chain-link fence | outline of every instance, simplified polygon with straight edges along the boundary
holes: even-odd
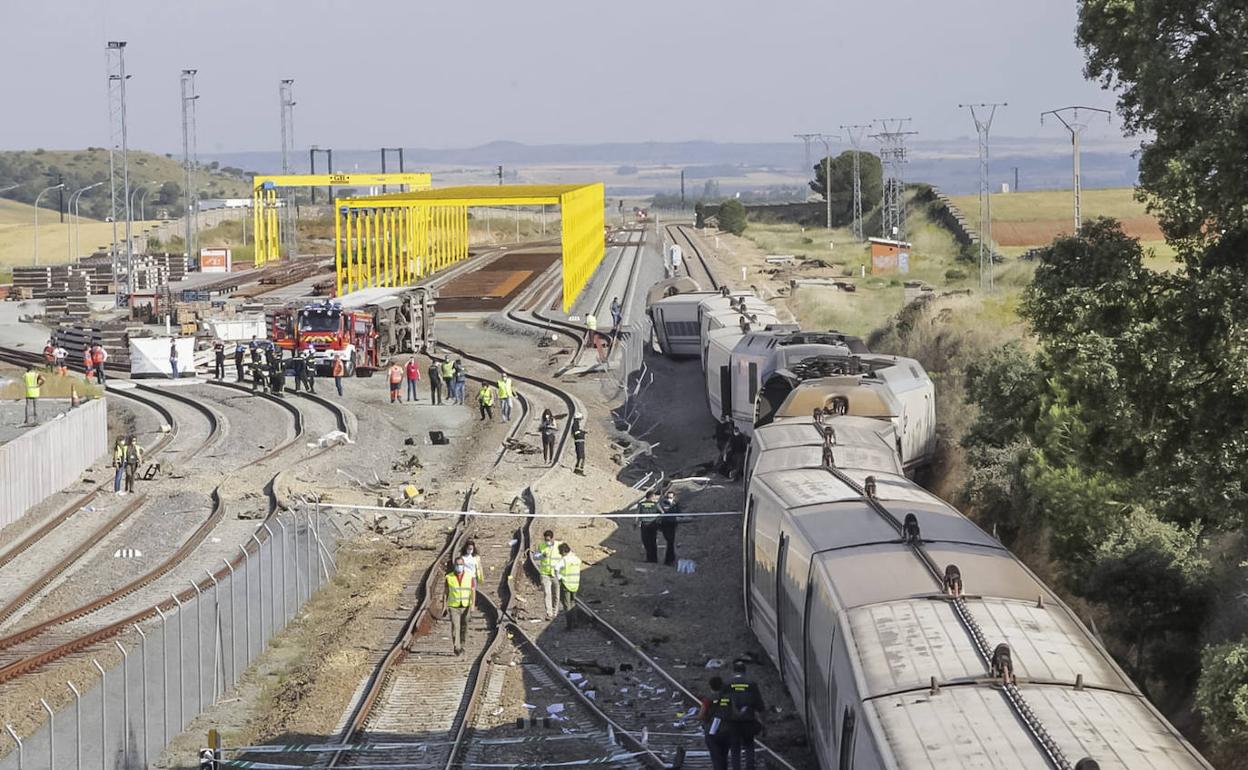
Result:
[[[230,692],[253,660],[263,652],[270,638],[283,629],[309,597],[336,572],[335,555],[343,533],[335,522],[315,504],[300,504],[295,510],[270,517],[230,559],[175,588],[168,611],[158,608],[156,618],[134,625],[113,642],[113,655],[90,658],[98,677],[88,687],[65,682],[69,703],[58,710],[41,700],[48,721],[33,734],[25,737],[6,724],[10,750],[0,762],[0,770],[47,768],[141,769],[152,766],[164,747],[203,710]]]

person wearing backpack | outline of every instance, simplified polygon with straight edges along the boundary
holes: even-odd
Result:
[[[743,752],[745,757],[745,770],[755,770],[755,738],[762,730],[762,719],[765,712],[765,705],[758,685],[746,677],[746,663],[742,660],[735,660],[733,664],[733,675],[726,688],[729,702],[730,754],[733,770],[741,770],[741,761]]]

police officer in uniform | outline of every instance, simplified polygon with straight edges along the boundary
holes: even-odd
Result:
[[[214,373],[215,380],[223,380],[225,371],[225,346],[223,341],[219,339],[213,343],[214,359],[215,366]]]
[[[641,530],[641,538],[645,551],[647,563],[657,563],[657,538],[660,527],[660,521],[663,512],[658,500],[658,492],[653,489],[646,493],[645,498],[637,504],[637,511],[640,515],[637,521]]]
[[[755,739],[762,727],[762,716],[765,712],[765,706],[759,687],[745,676],[746,668],[745,660],[736,660],[733,664],[733,676],[728,685],[727,690],[731,709],[728,724],[730,731],[730,753],[733,770],[741,770],[742,753],[745,753],[745,770],[755,770]]]
[[[664,496],[660,504],[663,514],[658,525],[665,541],[665,549],[664,564],[670,566],[676,564],[676,534],[678,518],[681,508],[674,491],[669,489]]]
[[[728,723],[730,701],[721,678],[715,675],[709,681],[710,694],[702,699],[699,717],[702,723],[705,741],[709,752],[713,770],[727,770],[727,756],[731,743],[730,729]]]
[[[584,429],[583,424],[583,415],[579,412],[575,414],[571,433],[573,438],[576,457],[576,461],[574,469],[574,473],[584,476],[584,467],[586,452],[585,444],[587,433]]]

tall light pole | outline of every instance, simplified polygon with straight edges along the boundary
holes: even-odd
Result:
[[[293,95],[293,79],[282,79],[279,84],[279,92],[282,150],[281,155],[283,174],[291,174],[295,142],[293,110],[296,105]],[[297,248],[297,226],[296,209],[297,199],[293,193],[285,198],[285,206],[280,215],[285,224],[281,231],[283,237],[279,240],[286,242],[288,256],[293,257]],[[280,242],[278,255],[280,258]]]
[[[1098,113],[1106,115],[1107,121],[1112,118],[1111,113],[1106,109],[1084,106],[1069,106],[1041,113],[1041,122],[1043,126],[1045,115],[1055,116],[1071,134],[1072,148],[1074,230],[1071,234],[1077,236],[1082,223],[1081,215],[1080,137],[1089,124],[1080,118],[1080,111],[1086,113]]]
[[[70,235],[68,247],[70,262],[75,260],[74,254],[80,255],[80,241],[78,237],[80,229],[80,217],[78,212],[82,195],[91,190],[103,185],[103,182],[98,182],[72,192],[69,199],[70,217]]]
[[[44,194],[53,190],[64,189],[64,182],[59,184],[49,187],[41,191],[36,197],[34,204],[34,264],[39,265],[39,235],[38,224],[39,204]]]
[[[118,273],[119,258],[117,225],[118,217],[124,213],[125,221],[126,261],[126,276],[124,300],[128,304],[133,288],[133,257],[129,178],[128,173],[128,138],[126,96],[126,85],[129,77],[126,73],[124,56],[127,43],[123,41],[111,41],[107,43],[108,65],[110,132],[110,176],[112,191],[114,281]],[[121,156],[121,177],[118,181],[115,154],[119,149]],[[117,304],[121,307],[123,298],[121,281],[117,281]]]
[[[989,132],[998,107],[1008,106],[1008,103],[982,103],[978,104],[959,104],[959,108],[968,108],[977,130],[979,153],[979,261],[981,290],[991,291],[993,287],[993,264],[991,222],[991,192],[989,184]]]
[[[826,228],[830,230],[832,227],[832,219],[830,197],[830,157],[831,153],[829,140],[830,138],[839,140],[839,136],[834,135],[818,134],[818,138],[825,148],[824,169],[824,191],[826,215]]]
[[[197,161],[196,132],[196,103],[199,97],[196,92],[195,77],[198,71],[194,69],[183,69],[181,73],[181,98],[184,165],[186,192],[185,223],[185,238],[184,243],[188,262],[193,265],[198,260],[194,242],[197,225],[197,195],[195,187],[195,165]]]

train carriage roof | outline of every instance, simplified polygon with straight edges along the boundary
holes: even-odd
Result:
[[[774,449],[769,449],[760,453],[753,469],[753,474],[757,475],[799,469],[817,469],[822,468],[823,458],[822,446],[815,444],[800,446],[792,446]]]
[[[814,557],[827,574],[839,606],[848,609],[902,599],[929,596],[939,592],[941,588],[933,576],[914,555],[910,547],[897,542],[836,550],[819,553]]]
[[[989,677],[988,671],[948,600],[939,597],[896,600],[858,607],[846,612],[846,623],[854,639],[857,656],[856,667],[861,671],[865,687],[862,697],[869,698],[928,686],[932,676],[942,686]],[[1004,642],[1010,645],[1016,674],[1020,679],[1074,685],[1078,675],[1082,675],[1084,686],[1135,692],[1099,647],[1092,643],[1063,607],[1054,603],[1041,608],[1033,603],[992,599],[966,601],[969,610],[991,646]]]
[[[845,500],[857,500],[861,497],[855,490],[841,482],[821,467],[810,469],[792,469],[769,474],[759,482],[766,485],[779,500],[784,507],[791,509]]]
[[[897,768],[970,767],[1009,770],[1047,770],[1050,766],[1031,737],[1009,707],[999,689],[984,686],[946,687],[934,695],[926,692],[883,697],[866,702],[871,716],[881,729],[883,747]],[[1130,694],[1067,687],[1023,686],[1024,696],[1070,763],[1092,756],[1103,770],[1209,770],[1185,741],[1168,729],[1138,697]]]
[[[1057,600],[1050,590],[1036,579],[1015,557],[994,541],[992,545],[983,547],[961,543],[929,543],[925,545],[925,550],[935,563],[942,567],[952,563],[957,565],[962,576],[965,593],[969,595],[997,597],[1037,603],[1043,595],[1045,601]]]

